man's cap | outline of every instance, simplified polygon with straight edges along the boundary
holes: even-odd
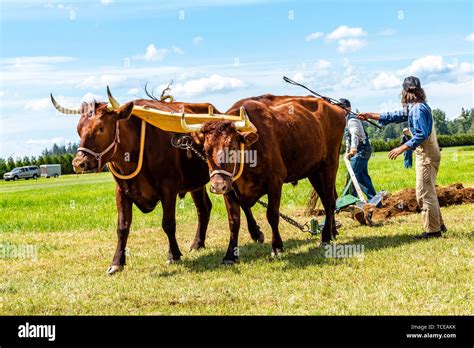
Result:
[[[410,130],[408,128],[404,128],[403,131],[404,132],[406,132]]]
[[[409,76],[405,78],[403,82],[403,87],[404,91],[408,91],[408,90],[417,88],[421,88],[421,84],[419,79],[417,77],[411,76]]]
[[[342,98],[340,99],[339,100],[339,105],[340,105],[346,108],[351,108],[351,104],[349,100],[347,99]]]

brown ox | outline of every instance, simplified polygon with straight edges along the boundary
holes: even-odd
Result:
[[[322,243],[329,243],[337,234],[334,217],[336,196],[335,185],[339,159],[339,154],[345,126],[345,113],[342,109],[323,100],[312,97],[299,97],[265,95],[258,97],[240,100],[225,113],[238,115],[240,107],[244,107],[252,123],[256,126],[258,133],[250,132],[239,132],[231,121],[205,122],[200,129],[205,151],[208,158],[211,171],[211,191],[215,193],[223,193],[229,218],[229,224],[231,232],[229,245],[223,263],[232,263],[238,260],[238,236],[240,221],[240,213],[239,204],[252,207],[262,195],[268,194],[267,218],[272,230],[272,255],[277,255],[284,250],[278,227],[281,193],[283,184],[308,178],[320,197],[324,206],[326,218],[321,238]],[[234,163],[223,161],[222,153],[239,150],[240,143],[244,143],[246,151],[257,151],[257,165],[253,167],[246,163],[242,176],[233,182],[232,177],[236,167]],[[192,132],[190,125],[186,130]]]
[[[144,214],[153,211],[159,201],[163,209],[162,226],[168,238],[169,248],[167,264],[180,259],[181,253],[175,237],[176,223],[175,217],[176,197],[190,192],[198,213],[198,225],[196,235],[190,247],[191,250],[204,247],[207,228],[212,205],[204,185],[210,180],[207,164],[195,156],[188,158],[186,152],[172,146],[171,141],[173,134],[166,132],[147,124],[142,168],[134,178],[123,180],[114,176],[116,183],[116,202],[118,211],[117,246],[112,263],[107,272],[112,274],[123,269],[126,259],[125,250],[132,219],[132,207],[134,203]],[[52,98],[53,104],[62,113],[82,113],[77,128],[80,138],[80,146],[96,153],[104,152],[99,160],[86,150],[79,151],[72,163],[76,172],[100,171],[108,161],[122,174],[128,174],[134,171],[138,163],[141,126],[141,119],[132,116],[133,105],[146,106],[166,111],[193,113],[208,113],[209,103],[196,104],[175,102],[171,103],[147,100],[137,100],[128,103],[115,110],[104,103],[83,104],[80,111],[62,108]],[[254,240],[263,242],[263,236],[249,208],[243,207],[248,220],[249,232]],[[115,143],[118,129],[119,143]]]

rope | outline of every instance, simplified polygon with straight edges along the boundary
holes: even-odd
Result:
[[[338,106],[342,108],[349,114],[353,115],[357,117],[357,115],[355,112],[348,110],[344,107],[342,106],[338,100],[328,97],[322,95],[295,81],[285,76],[283,76],[283,80],[288,83],[294,85],[301,87],[307,90],[314,95],[321,98],[334,105]],[[382,129],[382,127],[374,122],[370,120],[366,120],[366,122],[379,129]]]

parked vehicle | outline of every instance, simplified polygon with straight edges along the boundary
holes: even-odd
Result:
[[[41,175],[42,176],[47,178],[52,177],[56,178],[60,176],[61,174],[61,165],[59,164],[49,164],[45,165],[40,165],[40,169]]]
[[[12,171],[5,173],[3,177],[5,181],[14,180],[18,180],[22,178],[26,180],[30,179],[31,178],[36,179],[39,177],[40,173],[40,169],[36,166],[27,166],[23,167],[18,167],[13,169]]]

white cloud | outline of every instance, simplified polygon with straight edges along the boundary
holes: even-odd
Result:
[[[312,41],[316,40],[322,37],[323,37],[324,33],[320,32],[315,32],[310,34],[305,37],[305,41],[309,42]]]
[[[474,65],[469,62],[458,62],[455,59],[451,64],[444,61],[443,56],[427,56],[414,60],[411,64],[406,67],[393,72],[380,72],[372,81],[374,88],[378,90],[388,89],[396,87],[401,87],[401,82],[404,77],[412,75],[419,77],[423,85],[439,81],[441,83],[448,83],[452,84],[473,81],[472,76],[474,69]]]
[[[470,42],[474,42],[474,33],[471,33],[465,37],[465,40]]]
[[[395,30],[391,28],[386,28],[388,29],[381,30],[378,34],[378,35],[383,36],[392,36],[396,34],[396,31]]]
[[[1,63],[14,65],[18,66],[20,65],[41,64],[51,64],[69,62],[76,60],[77,59],[73,57],[63,56],[19,56],[21,57],[7,58],[3,59]]]
[[[104,88],[107,86],[115,86],[127,80],[127,78],[125,75],[111,74],[103,74],[98,76],[94,75],[85,78],[82,82],[79,83],[77,87],[82,88],[86,88],[99,89]]]
[[[292,80],[297,81],[295,82],[301,83],[306,81],[306,79],[303,73],[301,72],[297,72],[292,76]]]
[[[184,54],[184,50],[179,47],[175,46],[173,46],[172,49],[173,53],[178,54]]]
[[[57,144],[60,145],[65,145],[71,142],[67,139],[63,137],[54,137],[56,138],[46,139],[30,139],[26,141],[27,144],[32,145],[43,145],[41,146]]]
[[[101,5],[107,6],[114,2],[114,0],[100,0]]]
[[[55,99],[60,105],[71,108],[77,108],[81,102],[104,101],[105,100],[103,96],[94,94],[88,91],[81,99],[75,98],[66,98],[63,96],[54,96]],[[24,106],[25,110],[37,112],[40,111],[53,111],[54,107],[49,96],[46,98],[40,98],[27,101]]]
[[[400,75],[413,75],[417,76],[422,77],[432,74],[446,73],[453,69],[456,66],[453,64],[449,64],[445,63],[442,56],[426,56],[415,60],[406,68],[399,70],[398,73]]]
[[[342,25],[326,36],[327,39],[332,40],[337,40],[350,37],[354,38],[355,37],[365,36],[366,32],[360,27],[349,27],[345,25]]]
[[[88,103],[96,101],[105,101],[105,99],[103,96],[94,94],[90,92],[88,92],[81,98],[81,102],[85,102]]]
[[[25,110],[36,111],[45,110],[51,108],[52,106],[50,98],[41,98],[39,99],[35,99],[30,101],[25,104],[24,108]]]
[[[150,44],[147,48],[145,53],[143,56],[139,56],[137,57],[148,61],[159,61],[163,60],[168,52],[168,49],[160,48],[159,50],[154,44]]]
[[[387,89],[398,87],[400,87],[402,82],[401,81],[398,77],[393,74],[389,73],[386,73],[382,72],[377,75],[372,81],[373,85],[376,90]]]
[[[201,95],[205,93],[221,92],[228,92],[228,91],[241,88],[246,87],[246,85],[242,80],[235,78],[230,77],[226,77],[216,74],[212,74],[211,76],[198,79],[191,80],[173,85],[172,90],[172,95],[181,95],[192,96]],[[166,85],[164,85],[159,88],[162,89],[166,87]]]
[[[357,39],[342,39],[338,41],[338,52],[343,53],[356,51],[367,45],[367,42],[363,40]]]
[[[331,63],[328,61],[323,59],[319,59],[315,64],[315,68],[319,70],[323,70],[328,68],[331,67]]]
[[[193,45],[195,46],[199,46],[203,41],[204,40],[203,37],[199,36],[195,37],[192,40]]]
[[[140,90],[138,89],[140,88],[130,88],[127,92],[128,95],[134,95],[138,94]]]

